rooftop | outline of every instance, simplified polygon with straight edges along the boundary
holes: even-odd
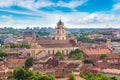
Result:
[[[109,48],[105,47],[93,47],[95,48],[91,47],[81,46],[80,47],[87,55],[100,54],[107,54],[111,53],[111,50]]]
[[[120,76],[120,70],[116,69],[110,69],[106,68],[108,69],[103,69],[102,71],[103,73],[114,74],[119,74]]]
[[[12,64],[24,64],[26,60],[25,58],[8,58],[6,59],[7,63]]]
[[[38,44],[45,48],[55,48],[60,47],[58,48],[67,47],[73,47],[77,46],[77,45],[74,40],[68,40],[70,39],[66,40],[40,40],[39,39]]]

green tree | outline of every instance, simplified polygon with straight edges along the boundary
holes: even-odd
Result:
[[[3,46],[5,47],[3,48],[25,48],[29,49],[31,47],[30,44],[7,44]]]
[[[94,64],[93,60],[89,59],[82,61],[86,64],[90,64],[94,65]]]
[[[101,34],[97,31],[99,30],[94,30],[93,29],[92,34]]]
[[[34,58],[30,57],[26,59],[28,60],[25,61],[25,68],[30,68],[33,64],[33,59]]]
[[[29,77],[28,80],[38,80],[39,79],[38,76],[32,75],[34,76]]]
[[[33,76],[33,72],[30,70],[22,68],[16,68],[18,69],[14,69],[13,77],[18,80],[26,80],[30,77]]]
[[[101,54],[100,58],[98,59],[103,59],[107,57],[107,55],[105,54]]]
[[[40,80],[55,80],[55,77],[51,75],[42,75],[44,76],[40,76],[39,79]]]
[[[55,55],[56,56],[61,60],[64,60],[64,57],[62,53],[58,51],[57,51]]]
[[[116,39],[114,38],[110,40],[113,42],[120,42],[120,39]]]
[[[77,40],[83,42],[92,43],[93,41],[93,40],[89,38],[84,36],[79,36],[81,37],[77,37]]]
[[[81,49],[77,48],[77,50],[76,48],[74,52],[77,53],[83,53],[83,51]]]
[[[83,58],[83,54],[79,53],[78,53],[71,55],[71,56],[73,60],[81,60]]]
[[[120,80],[119,78],[115,77],[110,77],[105,75],[101,73],[94,74],[90,72],[82,72],[81,71],[80,76],[86,80]]]
[[[45,75],[41,74],[38,72],[34,72],[28,69],[20,68],[16,68],[18,69],[14,69],[13,76],[8,78],[10,79],[8,80],[55,80],[55,77],[51,75]]]
[[[74,49],[76,50],[72,50],[70,53],[70,57],[75,60],[79,60],[83,58],[83,51],[79,49]]]
[[[76,80],[75,76],[72,72],[69,76],[69,79],[67,80]]]
[[[25,71],[23,68],[19,68],[14,70],[14,74],[13,75],[15,79],[19,80],[23,80],[25,77],[24,78],[25,73],[24,75]]]
[[[116,78],[118,77],[113,76],[112,78],[111,76],[111,80],[120,80],[120,79]]]
[[[7,53],[1,50],[0,51],[0,57],[3,58],[7,56]]]
[[[21,46],[20,44],[21,48],[28,48],[28,50],[31,46],[28,44],[21,44]]]
[[[10,44],[6,44],[2,47],[5,48],[10,48]]]

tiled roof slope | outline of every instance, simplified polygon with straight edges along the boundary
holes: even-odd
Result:
[[[66,40],[40,40],[39,39],[38,44],[45,48],[54,48],[61,47],[59,48],[66,47],[73,47],[77,46],[77,43],[73,40],[68,40],[70,39]]]

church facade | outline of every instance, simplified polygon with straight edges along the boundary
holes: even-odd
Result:
[[[64,24],[61,20],[61,18],[58,22],[56,27],[55,28],[55,35],[53,40],[45,39],[38,40],[37,44],[38,43],[39,46],[40,44],[41,49],[50,54],[56,54],[57,51],[61,52],[63,55],[69,55],[70,51],[75,49],[78,48],[78,44],[75,38],[66,38],[66,34],[67,36],[66,31]]]

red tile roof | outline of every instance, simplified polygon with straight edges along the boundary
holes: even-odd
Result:
[[[66,40],[39,40],[38,43],[40,45],[43,47],[47,48],[51,48],[62,47],[73,47],[77,46],[77,45],[74,40],[68,40],[70,39]]]
[[[8,69],[4,63],[5,62],[0,62],[0,73],[4,72]]]
[[[80,46],[80,47],[84,52],[85,53],[88,55],[99,54],[107,54],[111,53],[111,50],[109,48],[105,47],[101,48],[103,47],[97,47],[91,48],[93,47],[89,48],[84,46]]]
[[[26,58],[8,58],[6,59],[7,63],[12,64],[24,64],[26,60]]]

